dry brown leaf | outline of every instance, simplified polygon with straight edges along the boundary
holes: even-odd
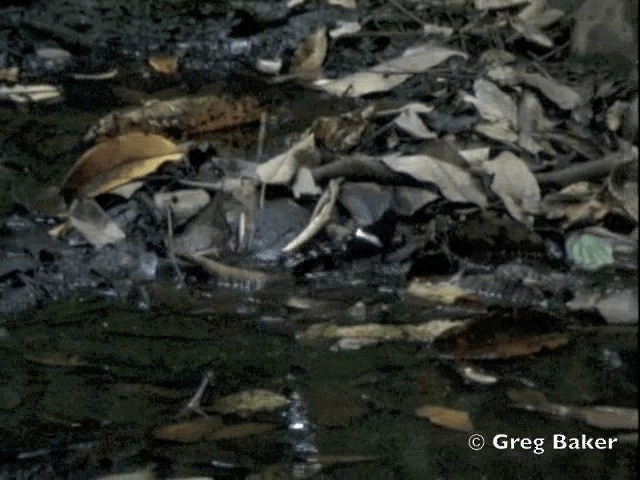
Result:
[[[159,135],[136,132],[118,136],[100,143],[86,151],[72,168],[67,177],[60,192],[67,201],[75,197],[94,197],[100,194],[152,173],[167,162],[176,162],[182,160],[183,154],[175,143]]]
[[[173,133],[178,132],[182,135],[195,136],[242,125],[246,125],[259,122],[264,110],[256,99],[247,96],[236,99],[209,95],[197,97],[182,97],[165,101],[156,100],[148,102],[141,107],[114,112],[100,119],[89,131],[85,136],[85,141],[92,141],[118,135],[129,132],[137,132],[141,131],[169,136]]]
[[[178,55],[172,54],[158,54],[150,56],[148,60],[148,64],[157,72],[161,74],[168,75],[173,75],[177,73],[180,59]]]
[[[459,410],[450,409],[445,407],[432,405],[425,405],[415,409],[415,415],[421,418],[425,418],[435,425],[453,430],[465,432],[473,431],[474,427],[467,412]]]

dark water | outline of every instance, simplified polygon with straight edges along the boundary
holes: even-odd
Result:
[[[475,363],[503,379],[494,386],[465,385],[451,364],[438,359],[428,346],[405,342],[389,342],[355,351],[330,351],[331,342],[299,343],[293,336],[314,322],[329,321],[351,324],[365,321],[424,322],[433,314],[400,302],[376,303],[375,297],[382,299],[378,282],[368,281],[362,285],[344,284],[340,290],[321,288],[312,297],[337,301],[336,307],[315,311],[300,311],[284,306],[292,291],[276,291],[258,296],[213,289],[211,299],[187,302],[173,298],[143,314],[127,305],[77,300],[51,306],[4,324],[0,338],[1,371],[0,436],[5,458],[1,478],[12,478],[10,472],[19,470],[36,472],[20,478],[87,478],[110,471],[138,470],[153,464],[159,474],[178,477],[201,475],[242,478],[250,472],[265,472],[265,465],[280,464],[288,473],[299,442],[286,428],[286,417],[274,432],[244,438],[182,444],[154,440],[150,434],[155,427],[171,424],[206,372],[213,371],[214,380],[205,393],[204,406],[225,395],[257,387],[299,397],[302,410],[313,426],[303,440],[311,443],[322,459],[341,455],[346,464],[324,468],[319,478],[611,478],[636,478],[635,443],[622,440],[610,451],[553,450],[553,434],[617,438],[619,432],[599,430],[578,423],[512,408],[505,392],[510,388],[533,384],[555,402],[571,404],[607,404],[633,407],[637,391],[634,371],[635,341],[624,328],[600,335],[582,331],[567,348],[515,361]],[[467,411],[475,427],[472,432],[453,432],[414,416],[414,409],[427,403]],[[488,444],[495,435],[544,439],[543,454],[521,449],[499,450],[489,444],[477,452],[468,447],[470,433],[482,433]],[[364,316],[350,314],[347,306],[366,299]],[[16,454],[41,450],[31,458],[18,460]],[[310,295],[309,285],[300,285],[298,294]],[[616,352],[619,362],[610,362],[610,352]],[[226,418],[232,425],[238,418]]]

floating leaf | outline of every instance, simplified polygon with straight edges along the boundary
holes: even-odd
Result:
[[[213,416],[215,417],[201,418],[194,420],[176,423],[157,428],[153,433],[154,438],[161,440],[185,443],[195,443],[203,440],[212,433],[220,429],[223,424],[221,417]]]
[[[419,278],[413,278],[407,286],[407,294],[434,304],[445,305],[452,305],[459,301],[478,301],[472,291],[466,290],[456,285],[447,282],[435,283]]]
[[[255,389],[236,393],[222,398],[215,401],[208,409],[219,413],[226,414],[234,413],[241,416],[248,416],[253,413],[260,412],[269,412],[278,410],[287,406],[289,402],[287,398],[281,395],[271,391],[263,389]]]
[[[597,406],[585,407],[561,404],[550,402],[542,392],[528,389],[522,390],[509,390],[508,397],[515,402],[514,407],[532,411],[536,411],[556,416],[575,419],[593,427],[608,430],[638,430],[638,410],[633,408],[609,406]]]
[[[52,85],[42,84],[37,84],[35,85],[18,85],[8,86],[0,85],[0,100],[7,100],[16,103],[20,103],[50,101],[62,100],[62,96],[59,88]]]
[[[156,171],[159,167],[168,162],[177,162],[183,159],[183,155],[178,146],[171,141],[159,135],[136,132],[118,136],[100,143],[85,152],[72,168],[67,177],[62,188],[61,193],[67,201],[74,197],[93,197],[140,178]]]
[[[266,423],[241,423],[243,424],[229,425],[222,427],[207,435],[206,439],[210,441],[229,439],[234,439],[258,435],[270,432],[276,430],[277,426],[278,425]]]
[[[546,349],[550,350],[561,347],[569,343],[570,337],[565,334],[544,334],[518,338],[502,338],[479,345],[468,345],[460,344],[453,350],[453,356],[458,359],[472,360],[475,359],[479,360],[500,359],[532,355]]]
[[[450,409],[442,406],[425,405],[415,409],[415,415],[419,417],[428,419],[432,424],[453,430],[465,432],[473,431],[474,427],[467,412],[459,410]]]

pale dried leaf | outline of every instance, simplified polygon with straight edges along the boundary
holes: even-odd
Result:
[[[446,282],[435,283],[419,278],[415,278],[407,284],[406,294],[434,304],[443,305],[452,305],[461,300],[465,301],[469,300],[473,300],[475,296],[472,291],[466,290],[454,284]]]
[[[359,32],[362,28],[359,22],[338,21],[336,24],[336,27],[329,31],[329,37],[333,39],[339,38],[344,36],[353,34]]]
[[[510,23],[514,30],[521,35],[527,40],[543,47],[551,48],[555,45],[552,39],[536,26],[526,22],[520,21],[516,19],[512,19]]]
[[[233,413],[242,416],[246,416],[258,412],[272,412],[283,408],[287,406],[289,401],[285,396],[265,389],[253,389],[232,394],[216,400],[208,409],[222,414],[228,414]]]
[[[540,188],[536,179],[522,159],[510,152],[503,152],[492,160],[483,164],[484,170],[493,176],[491,188],[502,200],[511,216],[529,227],[533,226],[533,215],[538,212],[541,195]]]
[[[451,201],[457,202],[472,203],[482,207],[487,205],[487,200],[476,180],[467,172],[459,167],[426,155],[412,155],[414,156],[390,157],[383,157],[383,161],[388,167],[397,172],[404,173],[420,181],[432,183],[437,186],[445,197]]]
[[[489,138],[503,143],[507,145],[515,145],[518,140],[518,134],[514,131],[506,121],[499,121],[495,122],[480,122],[474,127],[475,131]]]
[[[367,70],[349,75],[340,79],[330,80],[326,79],[316,80],[315,85],[319,88],[335,95],[357,97],[371,93],[387,91],[399,85],[416,73],[424,72],[453,56],[461,56],[466,58],[465,54],[460,51],[430,43],[407,49],[401,56],[381,63]]]
[[[309,195],[313,196],[320,195],[322,191],[315,182],[311,172],[308,167],[301,167],[298,171],[292,189],[295,199],[305,195]]]
[[[154,196],[154,202],[159,211],[165,215],[167,211],[171,212],[176,226],[182,225],[209,204],[211,198],[208,192],[202,189],[187,189],[168,192],[156,193]]]
[[[517,128],[517,107],[515,101],[508,94],[504,92],[493,83],[487,80],[479,79],[474,82],[474,92],[475,96],[465,95],[464,99],[470,103],[474,104],[481,117],[490,122],[505,121],[514,128]]]
[[[429,139],[436,138],[437,134],[428,129],[418,114],[423,110],[420,108],[411,108],[415,105],[423,106],[423,104],[409,104],[403,108],[399,114],[394,120],[395,124],[404,131],[413,137],[419,139]]]
[[[320,76],[322,65],[326,57],[328,44],[326,27],[323,26],[315,32],[304,39],[295,52],[292,61],[290,72],[297,77],[307,80],[312,80],[316,79]]]
[[[73,200],[69,210],[69,218],[71,225],[85,237],[94,247],[99,248],[109,244],[115,243],[126,238],[125,233],[114,223],[94,199],[81,199]]]
[[[548,78],[540,74],[534,73],[521,73],[519,77],[521,81],[531,87],[538,89],[542,94],[561,108],[567,110],[572,110],[584,104],[584,100],[580,94],[573,89],[553,79]]]
[[[42,84],[37,84],[35,85],[16,85],[10,86],[0,85],[0,100],[7,100],[16,103],[20,103],[50,101],[62,100],[62,94],[58,87],[52,85]]]
[[[256,172],[260,181],[266,184],[275,184],[277,185],[288,184],[301,166],[313,166],[318,164],[320,160],[319,154],[315,146],[315,138],[313,134],[309,134],[296,143],[287,151],[263,163],[257,167]]]

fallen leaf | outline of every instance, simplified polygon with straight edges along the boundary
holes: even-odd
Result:
[[[164,164],[168,162],[177,162],[183,160],[183,154],[176,144],[159,135],[136,132],[118,136],[100,143],[91,148],[80,157],[67,176],[61,189],[61,193],[67,202],[75,197],[86,197],[91,198],[154,172]]]
[[[211,417],[201,418],[194,420],[176,423],[157,428],[153,432],[153,437],[160,440],[184,443],[196,443],[204,440],[210,434],[220,429],[223,425],[222,418],[215,416]]]
[[[535,411],[561,417],[574,419],[594,427],[606,430],[638,430],[638,410],[633,408],[609,406],[594,406],[586,407],[561,404],[550,402],[542,392],[530,389],[522,390],[509,390],[508,397],[515,402],[514,407],[530,411]]]
[[[176,226],[182,225],[209,204],[211,197],[205,190],[199,189],[187,189],[168,192],[155,193],[154,197],[154,203],[157,209],[164,215],[170,210]]]
[[[474,427],[467,412],[434,405],[425,405],[415,409],[415,415],[421,418],[425,418],[435,425],[453,430],[465,432],[473,431]]]
[[[221,398],[217,400],[206,409],[223,414],[229,414],[233,413],[243,417],[246,417],[257,412],[270,412],[282,409],[288,405],[289,401],[285,396],[265,389],[254,389],[240,392]]]
[[[513,128],[517,128],[518,123],[517,114],[517,105],[511,96],[504,92],[492,82],[483,79],[479,79],[474,82],[474,96],[468,95],[463,96],[464,100],[473,104],[482,118],[490,122],[505,121]]]
[[[179,65],[180,57],[174,54],[158,54],[150,56],[148,60],[148,64],[157,72],[161,74],[168,75],[173,75],[177,73]]]
[[[45,352],[38,354],[28,354],[24,356],[24,358],[35,363],[42,365],[61,367],[86,367],[92,365],[77,355],[70,354],[66,352],[53,351],[51,352]]]
[[[305,38],[301,44],[296,50],[293,57],[290,72],[298,78],[306,80],[315,80],[320,76],[323,63],[326,57],[328,44],[326,27],[323,26],[314,33]]]
[[[56,101],[62,99],[62,95],[58,87],[52,85],[42,84],[37,84],[33,85],[18,85],[8,86],[0,85],[0,100],[7,100],[17,104],[31,102]]]
[[[126,238],[125,234],[118,226],[99,205],[94,199],[78,198],[73,201],[69,209],[69,223],[78,231],[96,248],[100,248],[106,245],[115,243]]]
[[[300,167],[305,166],[314,166],[319,164],[320,160],[320,156],[315,145],[315,138],[314,134],[308,134],[303,138],[292,146],[289,150],[259,165],[256,170],[256,174],[262,183],[279,185],[288,184],[293,178]]]
[[[472,203],[484,208],[488,203],[487,199],[477,182],[468,172],[459,167],[426,155],[414,155],[397,157],[387,156],[382,159],[385,164],[394,171],[407,174],[420,181],[435,184],[440,190],[444,197],[453,202]]]
[[[541,197],[540,188],[536,179],[525,163],[511,152],[505,151],[492,160],[484,163],[482,167],[486,172],[492,175],[491,189],[501,198],[511,216],[530,228],[533,228],[534,216],[539,210],[539,204]]]
[[[339,96],[359,97],[371,93],[387,91],[399,85],[415,74],[426,71],[453,56],[459,56],[466,58],[465,54],[459,51],[430,43],[409,48],[399,57],[381,63],[367,70],[352,74],[342,78],[333,80],[325,79],[315,80],[314,85],[318,88]]]
[[[614,260],[613,251],[613,247],[610,241],[605,238],[593,234],[576,232],[571,234],[566,240],[565,245],[567,255],[573,264],[585,270],[594,271],[606,266],[613,264]]]
[[[219,97],[212,95],[195,97],[187,96],[164,101],[156,100],[148,101],[141,107],[114,112],[101,118],[95,125],[91,127],[85,136],[85,141],[91,142],[97,139],[109,138],[128,132],[144,132],[167,136],[179,132],[180,136],[196,137],[200,135],[232,127],[251,124],[259,122],[264,110],[255,98],[246,96],[238,98]]]
[[[581,95],[571,88],[553,79],[548,78],[540,74],[534,73],[521,73],[519,76],[520,81],[531,87],[538,89],[542,94],[561,108],[565,110],[572,110],[584,104],[584,100]]]
[[[549,334],[537,335],[519,338],[503,338],[491,341],[478,345],[459,344],[453,349],[452,354],[453,358],[468,360],[488,360],[527,356],[540,352],[545,349],[552,350],[563,346],[569,343],[570,337],[566,334]]]
[[[230,425],[222,427],[210,433],[206,436],[206,440],[210,441],[241,438],[263,434],[276,430],[277,426],[278,425],[266,423],[241,423],[243,424]]]
[[[466,290],[456,285],[446,282],[435,283],[419,278],[414,278],[407,285],[406,294],[434,304],[443,305],[452,305],[459,301],[477,301],[473,292]]]

